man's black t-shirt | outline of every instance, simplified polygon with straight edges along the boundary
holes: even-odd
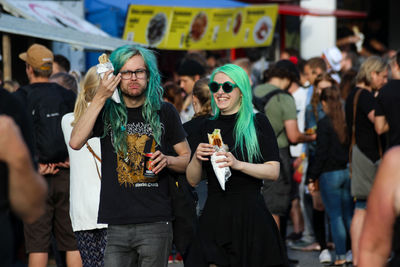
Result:
[[[6,165],[4,162],[0,162],[0,237],[0,260],[3,264],[10,263],[11,266],[13,243],[12,231],[9,219],[10,205],[9,207],[8,180],[8,170]],[[33,159],[33,143],[32,132],[27,115],[17,99],[5,90],[0,87],[0,115],[7,115],[11,117],[19,127],[20,130],[25,142],[29,149]]]
[[[368,114],[374,109],[376,104],[376,100],[370,92],[364,89],[361,89],[362,91],[359,96],[356,113],[355,130],[355,135],[356,143],[359,148],[371,161],[376,162],[380,158],[379,154],[378,143],[378,137],[375,131],[374,125],[368,118]],[[349,133],[350,141],[352,134],[353,112],[353,102],[356,91],[360,88],[356,88],[351,91],[346,100],[346,104],[345,108],[346,114],[346,120]]]
[[[400,80],[391,80],[380,90],[377,99],[377,103],[375,113],[376,116],[385,116],[389,126],[389,142],[388,146],[391,147],[400,144]]]
[[[126,126],[127,136],[128,153],[126,157],[116,153],[111,140],[112,132],[109,131],[105,137],[101,139],[102,171],[102,176],[98,222],[112,224],[126,224],[143,223],[172,220],[172,213],[168,187],[168,177],[165,169],[155,177],[150,178],[143,175],[144,158],[146,142],[151,142],[151,152],[159,150],[165,154],[167,149],[167,145],[172,146],[184,140],[186,136],[185,132],[182,127],[179,116],[175,108],[170,103],[163,103],[159,113],[162,130],[161,146],[160,148],[156,145],[150,125],[145,122],[142,115],[142,107],[136,108],[128,108],[128,122]],[[101,113],[96,122],[94,129],[94,136],[103,136],[104,124]]]

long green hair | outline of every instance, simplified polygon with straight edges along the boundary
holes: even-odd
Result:
[[[163,91],[161,84],[161,80],[157,65],[157,59],[152,51],[138,45],[126,45],[116,49],[110,56],[110,60],[114,67],[114,74],[117,75],[126,62],[135,55],[140,55],[143,59],[147,68],[147,76],[148,82],[146,92],[145,90],[146,98],[142,110],[142,115],[146,123],[150,124],[155,141],[160,145],[161,141],[162,129],[158,113],[161,108]],[[116,152],[121,152],[125,155],[127,152],[127,138],[126,127],[128,119],[127,109],[122,96],[120,87],[117,88],[122,103],[118,104],[110,99],[107,100],[103,117],[105,124],[104,129],[105,135],[110,129],[112,132],[112,140]]]
[[[250,163],[256,160],[262,159],[261,151],[260,150],[256,132],[254,120],[255,116],[253,109],[252,98],[252,93],[249,79],[247,73],[239,66],[232,64],[227,64],[214,70],[209,79],[213,82],[214,77],[218,73],[223,73],[230,77],[239,88],[242,94],[240,106],[237,116],[237,121],[234,128],[235,148],[239,148],[243,155],[244,153],[244,146],[247,148],[247,157]],[[217,119],[220,114],[220,111],[215,102],[213,93],[211,99],[211,104],[214,114],[215,114],[212,119]]]

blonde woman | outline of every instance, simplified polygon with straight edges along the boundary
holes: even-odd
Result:
[[[84,267],[89,266],[104,266],[103,258],[106,241],[106,229],[107,225],[97,223],[97,217],[99,204],[101,172],[100,145],[99,138],[92,138],[79,150],[74,150],[68,145],[73,127],[85,111],[96,93],[100,80],[96,71],[96,67],[91,67],[80,84],[81,88],[75,104],[74,112],[64,115],[62,122],[62,128],[68,149],[70,161],[70,214],[73,230],[76,236],[80,253]]]

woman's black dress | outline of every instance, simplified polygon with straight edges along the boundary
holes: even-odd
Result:
[[[222,190],[213,170],[210,161],[204,161],[202,170],[207,172],[208,182],[208,198],[203,211],[197,236],[189,251],[185,266],[207,266],[212,263],[218,266],[244,267],[287,266],[287,256],[277,226],[266,206],[263,197],[260,192],[262,184],[262,180],[254,178],[241,172],[232,170],[232,175],[225,184],[225,191]],[[247,161],[246,147],[243,154],[239,148],[234,149],[235,145],[233,133],[237,114],[224,116],[220,115],[217,120],[204,120],[203,125],[199,125],[199,142],[208,143],[207,133],[212,133],[216,128],[221,130],[223,142],[229,146],[229,150],[239,161]],[[279,153],[275,135],[267,118],[261,114],[257,114],[255,123],[260,147],[263,159],[254,163],[262,163],[268,161],[279,161]]]

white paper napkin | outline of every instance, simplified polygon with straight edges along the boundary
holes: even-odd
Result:
[[[110,70],[114,70],[113,66],[111,62],[105,62],[107,63],[97,64],[96,66],[97,72],[100,76],[102,80],[106,72]],[[118,89],[116,89],[111,97],[111,99],[115,101],[117,103],[121,103],[120,97],[119,96]],[[113,75],[113,73],[111,73],[108,77],[109,80]]]
[[[226,157],[222,155],[218,155],[217,157],[216,153],[219,151],[224,151],[223,149],[219,148],[218,147],[217,152],[213,153],[211,157],[211,162],[213,169],[220,184],[222,189],[225,191],[225,184],[228,180],[231,175],[231,172],[229,167],[219,168],[219,165],[224,163],[216,163],[217,160],[221,159],[226,158]]]

